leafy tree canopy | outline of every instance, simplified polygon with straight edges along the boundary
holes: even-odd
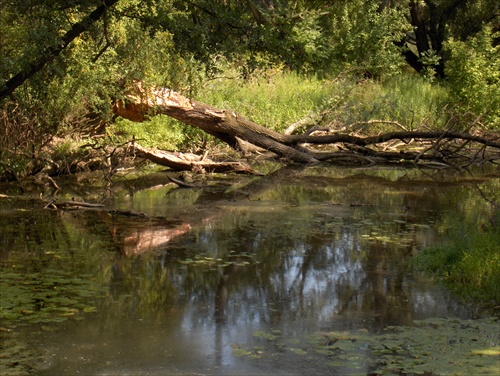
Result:
[[[1,2],[0,87],[3,97],[12,91],[5,91],[13,77],[20,72],[26,72],[19,80],[28,78],[44,69],[42,82],[64,74],[75,64],[94,63],[102,59],[102,65],[111,63],[110,58],[114,56],[113,63],[121,65],[125,75],[138,68],[132,54],[144,54],[143,49],[162,54],[169,53],[204,65],[208,72],[215,70],[217,56],[236,61],[245,73],[259,65],[282,64],[292,69],[332,74],[349,67],[374,75],[395,73],[402,68],[403,59],[419,72],[429,65],[440,75],[444,75],[447,56],[443,49],[444,42],[451,38],[464,41],[480,32],[488,24],[492,33],[499,30],[498,2],[494,0],[340,0],[336,1],[244,0],[75,0],[71,1],[55,0],[5,0]],[[80,23],[83,28],[74,30]]]
[[[0,0],[0,102],[4,116],[2,132],[7,135],[6,129],[31,129],[25,134],[17,136],[22,142],[31,137],[39,147],[50,136],[62,129],[94,120],[95,114],[111,116],[109,103],[123,95],[124,88],[135,80],[169,87],[189,95],[195,91],[202,79],[216,75],[229,66],[237,70],[242,77],[247,77],[260,68],[276,68],[314,74],[320,77],[335,77],[342,72],[364,77],[383,78],[413,69],[430,78],[448,76],[454,98],[464,110],[484,115],[491,121],[497,121],[499,84],[497,70],[500,23],[498,0],[160,0]],[[28,147],[21,142],[10,148],[14,150]],[[477,95],[466,91],[472,87],[481,92]]]

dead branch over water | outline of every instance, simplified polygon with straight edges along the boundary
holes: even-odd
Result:
[[[216,108],[204,103],[197,102],[167,88],[144,88],[138,81],[132,90],[127,93],[125,101],[117,101],[114,106],[115,114],[136,122],[145,121],[149,115],[162,114],[170,116],[188,125],[196,127],[215,137],[238,150],[245,151],[246,147],[243,141],[270,152],[287,161],[307,164],[322,161],[340,161],[367,164],[405,162],[428,164],[435,167],[442,167],[450,165],[465,165],[487,161],[494,162],[500,160],[500,134],[475,134],[448,130],[442,131],[402,131],[385,133],[373,136],[363,137],[347,134],[329,134],[325,131],[307,132],[301,135],[283,134],[261,126],[233,111]],[[158,154],[141,148],[142,155],[158,163]],[[234,166],[243,171],[240,166]]]

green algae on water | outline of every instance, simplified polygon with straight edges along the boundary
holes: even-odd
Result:
[[[347,374],[357,374],[362,369],[368,369],[372,375],[386,375],[390,374],[409,375],[498,375],[500,364],[500,320],[496,318],[469,320],[438,318],[431,318],[415,322],[413,326],[389,326],[382,333],[374,334],[362,329],[357,331],[319,332],[307,337],[290,340],[285,346],[290,352],[326,363],[333,367],[339,367]],[[233,344],[233,356],[254,358],[255,352],[251,349],[247,349],[241,344]],[[262,359],[273,359],[282,352],[268,346],[258,355]],[[269,333],[258,331],[253,335],[273,341],[279,340],[280,333]]]
[[[97,303],[94,298],[103,295],[103,291],[93,279],[85,275],[76,277],[65,271],[54,269],[43,269],[45,270],[25,274],[14,270],[1,272],[0,281],[0,322],[2,326],[14,327],[21,324],[28,324],[58,322],[71,318],[80,319],[82,313],[94,312],[96,308],[93,303]]]
[[[388,327],[382,334],[372,335],[362,332],[355,332],[347,336],[343,333],[330,332],[313,340],[316,344],[317,349],[323,350],[326,356],[338,358],[346,363],[356,355],[363,351],[366,355],[365,362],[369,364],[375,374],[424,374],[439,375],[443,374],[464,375],[478,374],[491,375],[498,374],[500,363],[500,320],[493,318],[474,320],[467,320],[436,318],[432,318],[420,321],[414,321],[414,327]]]

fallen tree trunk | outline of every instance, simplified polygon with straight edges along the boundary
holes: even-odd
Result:
[[[126,93],[126,101],[117,101],[113,108],[115,114],[134,121],[144,121],[149,115],[164,114],[179,120],[184,123],[196,127],[221,140],[236,149],[241,148],[241,140],[274,153],[285,160],[301,163],[314,163],[324,160],[351,157],[355,160],[371,163],[382,161],[409,161],[432,160],[439,163],[450,163],[453,150],[461,150],[466,143],[477,143],[483,148],[491,148],[500,149],[500,136],[494,134],[488,137],[466,133],[449,131],[435,132],[410,131],[392,132],[370,137],[359,137],[346,134],[338,134],[316,135],[312,134],[296,135],[282,134],[259,125],[232,111],[215,108],[207,104],[197,102],[166,88],[145,88],[137,81],[132,90]],[[421,146],[419,150],[397,152],[378,150],[374,147],[392,140],[416,140],[432,140],[434,143]],[[341,151],[319,151],[312,148],[313,145],[330,145],[341,144]],[[158,163],[166,160],[160,153],[141,150],[147,158]],[[447,142],[454,140],[464,141],[462,145],[455,145],[450,148]],[[166,157],[173,166],[177,163]],[[500,156],[496,155],[493,159],[498,160]],[[480,153],[476,153],[473,158],[477,158]],[[244,166],[241,171],[248,172]],[[220,164],[221,169],[226,168]]]
[[[222,109],[218,109],[189,99],[175,92],[165,88],[145,89],[138,83],[132,92],[126,93],[127,103],[118,100],[113,108],[115,114],[133,121],[144,121],[148,114],[165,114],[183,122],[183,123],[197,127],[230,145],[234,148],[238,148],[238,138],[274,153],[291,161],[303,163],[310,163],[319,162],[316,158],[296,145],[292,146],[286,145],[291,141],[290,137],[261,126],[233,112]]]
[[[192,171],[199,172],[203,171],[214,172],[240,172],[254,174],[258,173],[246,164],[239,162],[216,162],[209,160],[205,160],[201,157],[194,154],[186,153],[175,153],[164,151],[145,148],[137,144],[134,144],[134,149],[140,153],[140,155],[150,160],[155,163],[172,168],[179,171]]]
[[[478,142],[486,146],[500,148],[500,136],[490,139],[483,137],[462,132],[444,131],[424,132],[426,131],[403,131],[399,132],[392,132],[370,137],[360,137],[349,135],[341,134],[321,136],[304,136],[298,135],[293,137],[287,144],[311,143],[312,144],[328,144],[341,142],[362,146],[366,146],[385,142],[396,139],[402,140],[409,139],[458,139]]]

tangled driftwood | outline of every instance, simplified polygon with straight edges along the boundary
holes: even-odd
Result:
[[[209,105],[195,101],[167,88],[145,88],[137,81],[132,90],[126,93],[126,99],[117,101],[114,106],[114,112],[118,115],[133,121],[144,121],[149,115],[164,114],[179,120],[184,123],[198,128],[228,144],[233,148],[241,150],[245,147],[243,141],[271,152],[286,160],[301,163],[315,163],[320,161],[346,159],[369,163],[410,161],[431,163],[435,165],[448,165],[460,159],[462,163],[471,163],[478,160],[500,160],[499,152],[490,157],[486,157],[486,149],[500,149],[500,137],[497,133],[487,136],[451,131],[426,132],[418,131],[402,131],[386,133],[369,137],[360,137],[347,134],[311,134],[293,135],[280,133],[259,125],[232,111],[215,108]],[[403,150],[395,148],[381,148],[380,145],[400,140],[407,144],[411,140],[420,142],[418,148]],[[160,153],[140,148],[145,157],[157,162],[163,157]],[[251,168],[241,164],[220,166],[221,168],[250,172]],[[337,145],[336,150],[326,151],[318,150],[317,145]],[[473,153],[460,154],[466,146],[470,148],[475,145]],[[193,166],[204,167],[204,161],[197,161]],[[168,157],[163,160],[175,167],[175,162],[170,162]],[[208,169],[216,168],[207,164]]]
[[[256,174],[256,173],[251,167],[244,163],[240,162],[216,162],[191,153],[186,153],[170,152],[145,148],[137,144],[134,144],[134,148],[139,154],[155,163],[165,166],[167,166],[179,171],[192,171],[201,172],[205,171],[214,172],[238,172]]]

